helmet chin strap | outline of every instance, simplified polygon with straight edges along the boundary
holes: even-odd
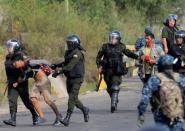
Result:
[[[79,44],[78,49],[86,52],[86,50],[80,45]]]
[[[172,79],[174,79],[173,75],[172,77],[173,70],[171,69],[166,69],[165,71],[164,69],[164,74],[167,74],[165,75]]]
[[[120,42],[115,43],[111,42],[112,45],[115,45],[119,43]]]

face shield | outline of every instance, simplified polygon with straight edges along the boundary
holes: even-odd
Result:
[[[118,37],[113,36],[109,38],[110,43],[114,45],[118,43],[119,43],[119,41]]]
[[[67,51],[68,49],[68,47],[66,43],[64,46],[64,51]]]
[[[116,33],[118,32],[114,32],[110,34],[109,37],[109,41],[111,44],[115,44],[119,43],[121,39],[120,34]]]
[[[185,41],[185,30],[178,30],[175,34],[175,38],[176,44],[181,45],[185,43],[184,39]]]
[[[66,46],[67,44],[66,48],[67,46],[67,50],[73,50],[77,47],[75,46],[76,44],[75,43],[71,41],[67,41],[66,44],[67,42]]]
[[[66,50],[69,50],[70,51],[75,49],[78,48],[80,49],[81,48],[80,43],[81,43],[80,38],[79,36],[73,34],[66,37],[66,47],[65,45]]]
[[[8,53],[13,54],[15,50],[15,48],[19,46],[20,45],[16,42],[8,41],[7,42],[6,44]]]

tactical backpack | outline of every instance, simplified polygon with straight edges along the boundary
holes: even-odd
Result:
[[[159,94],[160,98],[160,107],[162,110],[163,114],[173,122],[174,120],[178,118],[182,118],[184,113],[183,106],[183,99],[182,92],[177,81],[179,78],[179,74],[175,73],[172,74],[173,78],[168,78],[165,74],[161,73],[158,73],[157,75],[160,79],[161,81]]]

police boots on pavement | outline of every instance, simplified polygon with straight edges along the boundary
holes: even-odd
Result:
[[[69,96],[68,103],[68,107],[67,114],[63,121],[61,122],[65,125],[63,126],[68,126],[72,114],[75,106],[80,109],[83,113],[84,117],[84,121],[87,122],[89,121],[89,109],[83,105],[81,101],[78,98],[80,88],[84,78],[85,68],[85,60],[84,56],[83,51],[86,51],[81,47],[80,42],[81,44],[79,36],[75,35],[70,35],[66,37],[67,49],[64,57],[65,61],[63,62],[58,64],[54,64],[53,67],[62,67],[61,71],[59,73],[55,73],[54,72],[53,77],[55,77],[60,74],[64,74],[66,76],[67,80],[66,79],[67,91]]]
[[[136,59],[138,58],[138,55],[137,55],[133,53],[128,49],[126,48],[125,44],[121,43],[121,33],[118,31],[112,31],[109,36],[109,42],[104,44],[103,44],[98,53],[96,58],[96,62],[99,72],[104,74],[104,79],[107,85],[107,91],[110,96],[111,100],[111,111],[113,114],[116,109],[117,111],[117,106],[119,99],[118,101],[118,96],[120,89],[119,84],[120,86],[121,80],[121,76],[126,74],[127,70],[125,64],[124,62],[123,64],[123,56],[124,54],[129,57]]]

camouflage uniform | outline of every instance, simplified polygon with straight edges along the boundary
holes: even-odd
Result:
[[[142,93],[142,97],[140,102],[138,106],[138,112],[139,118],[143,118],[142,117],[146,111],[148,105],[151,100],[155,97],[159,98],[159,97],[155,95],[158,94],[158,93],[160,89],[160,85],[161,81],[159,77],[157,76],[152,76],[144,86]],[[156,123],[160,123],[166,125],[173,131],[185,131],[184,120],[180,118],[177,118],[172,124],[170,120],[170,119],[166,117],[163,113],[160,105],[159,104],[160,99],[154,107],[152,104],[152,110],[154,117],[154,119]],[[183,75],[179,74],[179,80],[177,81],[180,86],[179,86],[184,94],[185,92],[185,77]],[[168,57],[165,58],[168,59]],[[173,63],[173,60],[172,61]]]

